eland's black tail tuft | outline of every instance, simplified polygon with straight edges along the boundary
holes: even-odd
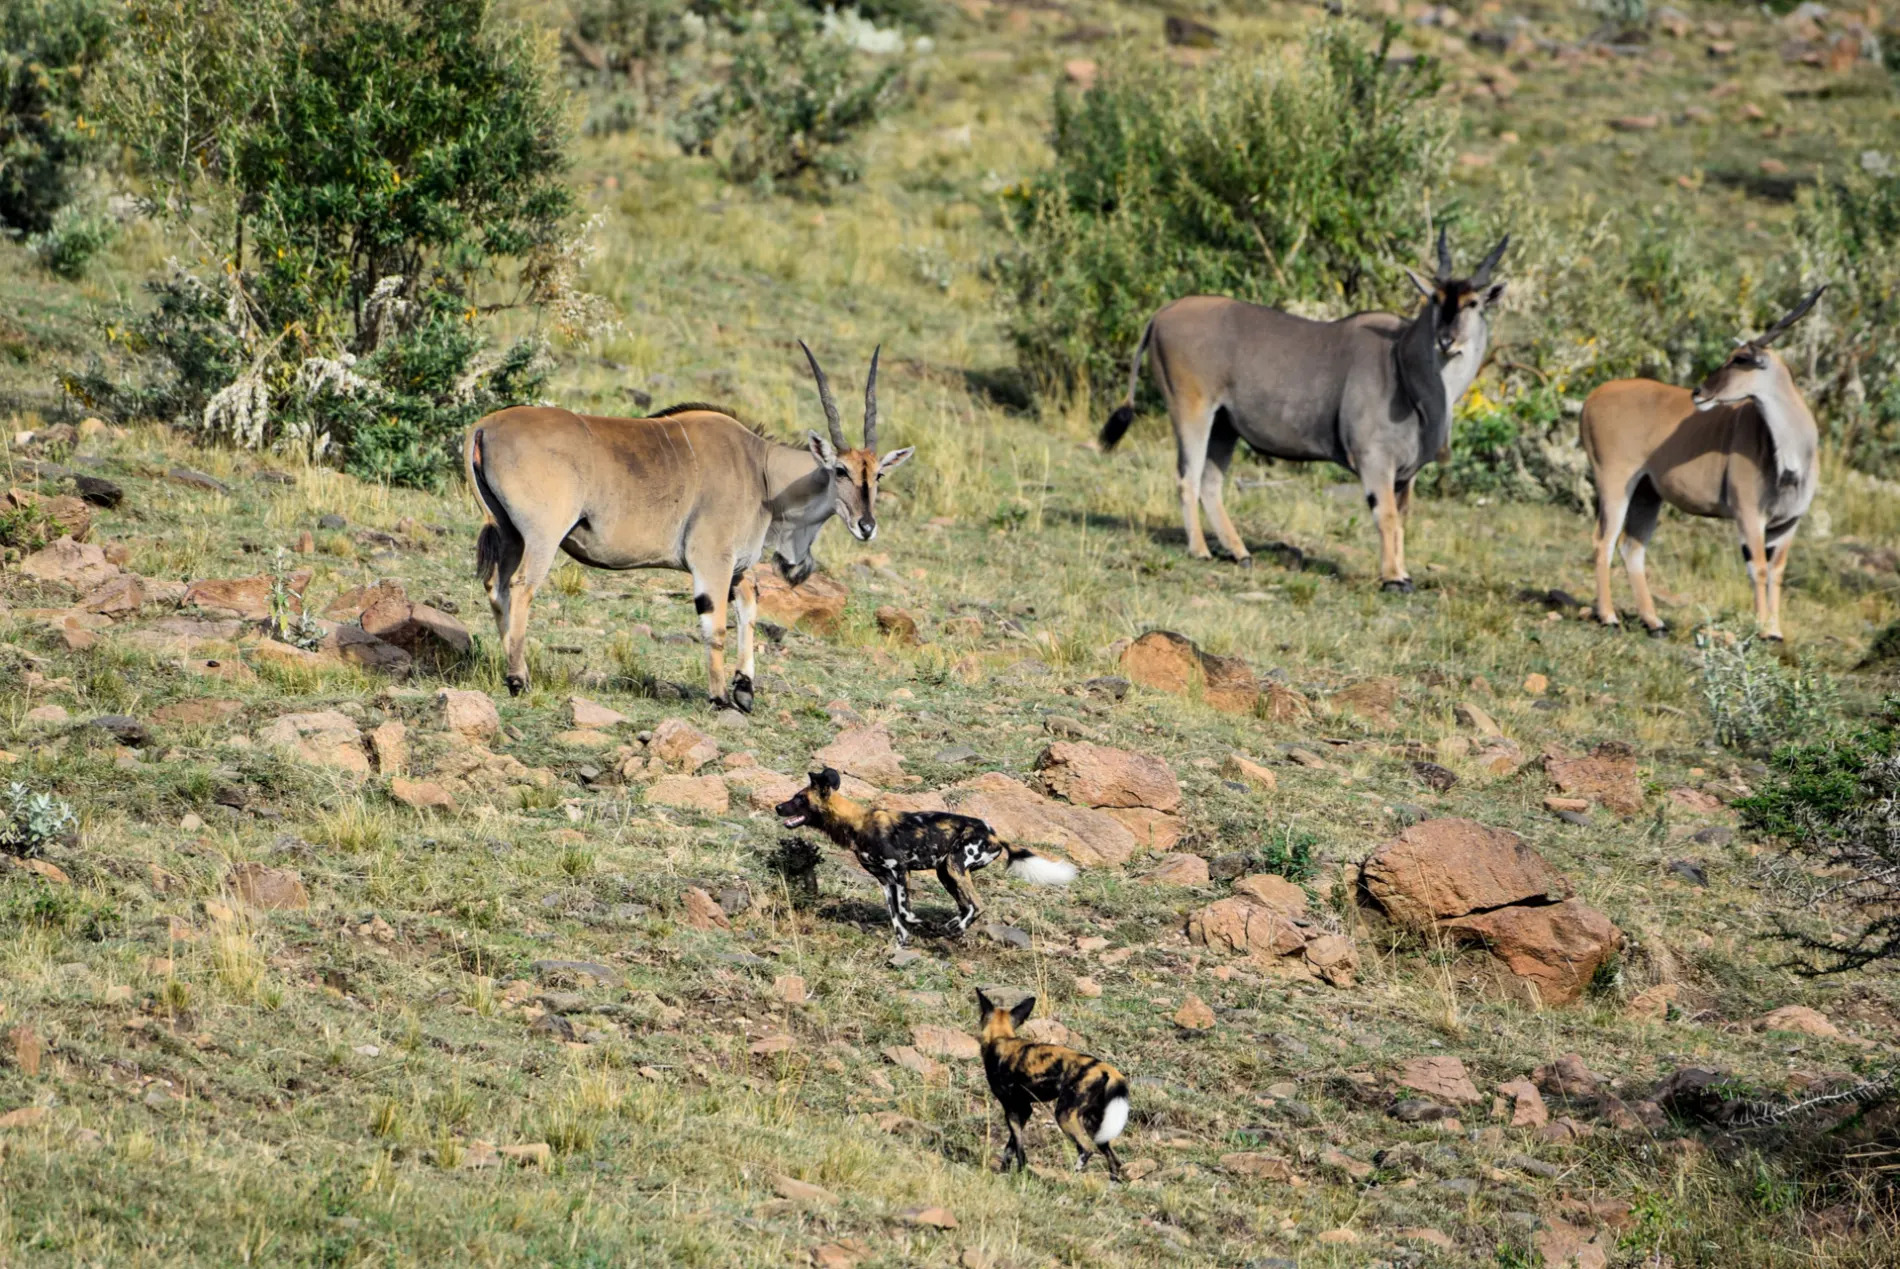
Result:
[[[478,535],[476,546],[476,558],[478,579],[485,589],[492,587],[500,565],[502,545],[501,533],[497,526],[491,523],[483,526]]]
[[[1099,436],[1099,443],[1104,452],[1111,451],[1117,445],[1134,421],[1135,411],[1133,403],[1124,403],[1112,412]]]
[[[1152,319],[1145,327],[1131,359],[1128,391],[1123,403],[1112,412],[1099,436],[1099,443],[1103,452],[1111,452],[1125,434],[1135,418],[1134,398],[1138,386],[1142,360],[1152,336],[1153,324]]]

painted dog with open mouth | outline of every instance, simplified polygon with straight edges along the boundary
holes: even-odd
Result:
[[[918,920],[909,905],[908,874],[914,869],[933,868],[957,905],[959,913],[945,933],[954,937],[967,930],[980,911],[970,873],[1006,855],[1010,873],[1041,884],[1067,884],[1076,874],[1075,866],[1002,841],[980,818],[945,812],[895,812],[872,809],[840,794],[841,773],[827,768],[810,774],[808,787],[774,808],[788,829],[809,824],[853,852],[863,867],[882,884],[898,944],[905,944]]]

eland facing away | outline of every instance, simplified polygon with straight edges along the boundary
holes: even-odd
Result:
[[[685,403],[640,420],[586,415],[549,407],[515,407],[483,417],[471,431],[466,450],[468,474],[487,515],[477,543],[477,563],[504,646],[507,687],[516,695],[527,687],[526,633],[530,604],[560,550],[589,567],[617,570],[657,568],[689,572],[708,661],[709,693],[715,707],[751,712],[755,669],[753,627],[758,597],[751,570],[769,553],[794,586],[813,571],[812,542],[835,513],[862,542],[875,536],[878,479],[911,456],[912,448],[877,454],[877,353],[866,380],[863,448],[849,448],[826,376],[803,342],[828,423],[828,437],[810,431],[805,447],[772,442],[714,407]],[[737,606],[739,668],[728,695],[724,655],[727,601]]]
[[[1646,579],[1646,549],[1665,501],[1688,515],[1734,520],[1753,590],[1756,621],[1763,638],[1781,640],[1780,598],[1789,545],[1816,492],[1819,431],[1787,368],[1770,345],[1814,306],[1826,285],[1816,288],[1763,334],[1742,343],[1693,391],[1647,379],[1616,380],[1600,385],[1584,402],[1579,429],[1597,492],[1595,559],[1598,620],[1609,627],[1620,624],[1611,596],[1611,554],[1619,545],[1641,620],[1653,636],[1666,633]]]
[[[1168,406],[1176,438],[1180,500],[1190,556],[1211,559],[1198,512],[1205,507],[1222,547],[1238,562],[1249,562],[1250,553],[1223,505],[1224,479],[1239,439],[1264,455],[1294,461],[1332,461],[1358,474],[1379,528],[1382,588],[1409,592],[1413,587],[1404,563],[1403,520],[1418,470],[1443,452],[1449,438],[1450,408],[1476,378],[1489,341],[1486,310],[1503,292],[1491,276],[1510,239],[1502,239],[1469,278],[1456,278],[1442,230],[1436,277],[1430,285],[1408,272],[1425,301],[1412,318],[1372,311],[1325,323],[1224,297],[1192,296],[1168,304],[1149,321],[1133,355],[1127,399],[1109,418],[1100,438],[1104,450],[1112,449],[1131,425],[1144,352]]]

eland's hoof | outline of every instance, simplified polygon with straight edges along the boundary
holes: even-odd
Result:
[[[1381,590],[1384,592],[1409,594],[1415,592],[1415,585],[1409,577],[1399,579],[1387,579],[1381,582]]]
[[[1764,633],[1760,636],[1763,641],[1776,643],[1780,643],[1784,642],[1784,636],[1778,632],[1772,633]]]
[[[1670,632],[1670,628],[1665,624],[1661,624],[1656,626],[1646,628],[1646,632],[1651,639],[1662,639],[1667,638]]]
[[[1240,567],[1251,571],[1254,567],[1254,558],[1250,554],[1237,557],[1236,562]]]
[[[526,676],[511,675],[505,676],[505,683],[511,696],[519,696],[526,690],[527,684]]]

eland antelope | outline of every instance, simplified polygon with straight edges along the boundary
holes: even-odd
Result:
[[[1512,237],[1501,239],[1471,277],[1452,277],[1452,254],[1439,230],[1437,275],[1430,283],[1405,270],[1426,301],[1409,320],[1394,313],[1354,313],[1337,321],[1317,321],[1208,293],[1177,300],[1150,318],[1129,367],[1129,394],[1102,428],[1102,449],[1111,451],[1134,420],[1134,392],[1142,379],[1142,353],[1148,353],[1174,425],[1174,453],[1191,558],[1213,559],[1200,526],[1203,506],[1226,553],[1245,565],[1251,558],[1222,497],[1235,442],[1244,441],[1269,457],[1298,462],[1334,462],[1358,475],[1379,528],[1379,580],[1386,591],[1410,591],[1403,523],[1419,468],[1439,457],[1452,435],[1452,406],[1477,377],[1491,333],[1484,313],[1506,289],[1491,276]]]
[[[714,706],[751,711],[755,670],[753,628],[757,598],[752,570],[770,551],[785,578],[796,586],[813,570],[812,543],[834,513],[861,542],[875,537],[877,482],[914,453],[909,446],[881,456],[877,453],[877,352],[866,380],[863,448],[850,448],[826,376],[803,341],[830,433],[809,432],[802,448],[770,441],[718,409],[697,403],[677,405],[640,420],[584,415],[553,407],[515,407],[486,416],[473,427],[466,448],[467,473],[487,515],[477,543],[477,564],[503,641],[508,688],[517,695],[527,687],[526,632],[531,601],[560,551],[591,567],[616,570],[660,568],[689,572],[708,661],[709,693]],[[728,697],[724,653],[727,603],[737,606],[739,667]]]
[[[1786,366],[1770,345],[1814,306],[1825,287],[1823,283],[1761,335],[1741,343],[1694,391],[1648,379],[1614,380],[1595,389],[1584,402],[1579,429],[1598,495],[1595,533],[1596,615],[1604,625],[1620,625],[1611,597],[1611,553],[1619,544],[1641,619],[1653,636],[1666,633],[1646,578],[1646,548],[1665,502],[1692,516],[1734,520],[1753,589],[1756,620],[1763,638],[1780,641],[1780,598],[1789,545],[1817,490],[1818,429]]]
[[[1294,461],[1332,461],[1358,474],[1379,528],[1383,589],[1411,591],[1403,550],[1403,521],[1417,472],[1446,449],[1451,407],[1476,378],[1488,344],[1487,311],[1504,289],[1490,278],[1510,239],[1501,240],[1469,278],[1455,278],[1443,231],[1437,241],[1438,273],[1430,285],[1406,270],[1425,302],[1412,318],[1372,311],[1325,323],[1224,297],[1192,296],[1164,306],[1147,324],[1132,358],[1127,399],[1111,415],[1099,438],[1104,450],[1112,449],[1131,425],[1144,352],[1167,403],[1176,436],[1180,500],[1190,556],[1211,559],[1198,512],[1205,507],[1222,546],[1237,562],[1249,563],[1250,553],[1223,505],[1224,479],[1239,439],[1267,456]]]

